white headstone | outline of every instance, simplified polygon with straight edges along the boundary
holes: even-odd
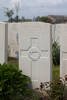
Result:
[[[66,75],[67,75],[67,24],[61,24],[60,27],[60,76],[63,77]]]
[[[19,66],[21,70],[22,70],[24,74],[30,77],[32,81],[33,88],[38,88],[40,87],[40,83],[43,82],[50,82],[51,80],[52,75],[50,74],[52,74],[51,67],[52,66],[51,63],[52,65],[51,59],[52,61],[51,56],[51,36],[50,27],[51,25],[47,23],[47,24],[39,22],[27,22],[29,23],[24,23],[20,24],[20,28],[19,43]]]
[[[8,49],[8,25],[5,23],[0,23],[0,64],[1,64],[7,63],[7,59],[8,53],[7,55],[8,51],[7,53]]]
[[[18,23],[8,23],[8,40],[9,52],[9,56],[12,57],[16,57],[17,58],[18,57],[19,49],[19,36],[18,27]]]

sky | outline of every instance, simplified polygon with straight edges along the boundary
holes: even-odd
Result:
[[[0,21],[4,21],[8,19],[7,18],[5,15],[5,9],[6,7],[12,9],[13,8],[14,10],[14,4],[17,2],[19,2],[20,6],[19,14],[20,18],[21,16],[25,16],[27,18],[32,18],[37,16],[41,16],[54,15],[67,15],[67,0],[0,0]]]

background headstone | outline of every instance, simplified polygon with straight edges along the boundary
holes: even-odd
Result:
[[[7,55],[8,51],[7,53],[8,49],[8,25],[5,23],[0,23],[0,64],[8,63],[7,62],[8,53]]]
[[[67,75],[67,24],[63,24],[59,25],[60,27],[60,76],[63,77],[66,75]]]
[[[59,24],[52,24],[52,42],[53,44],[55,40],[60,46],[60,28]]]
[[[13,57],[18,58],[19,52],[19,36],[18,27],[18,23],[8,23],[8,45],[9,53],[9,57]]]

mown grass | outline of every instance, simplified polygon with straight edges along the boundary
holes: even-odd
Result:
[[[59,78],[60,76],[60,67],[58,66],[54,66],[53,64],[52,73],[52,79],[55,80]]]
[[[8,62],[8,65],[11,65],[16,68],[19,68],[18,65],[19,67],[18,62]]]

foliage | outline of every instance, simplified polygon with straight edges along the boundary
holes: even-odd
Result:
[[[23,16],[22,15],[21,21],[24,22],[32,22],[32,19],[27,19]]]
[[[58,79],[53,81],[54,82],[47,82],[41,83],[40,88],[40,89],[42,92],[47,94],[49,98],[49,100],[65,100],[63,99],[64,97],[64,92],[66,87],[65,86],[65,80],[61,78],[61,80],[59,77]]]
[[[51,19],[50,19],[46,16],[41,16],[43,17],[38,16],[33,18],[34,21],[38,21],[50,23],[52,22]]]
[[[22,21],[25,22],[25,18],[26,17],[22,16]]]
[[[11,8],[11,10],[7,8],[6,7],[5,14],[9,19],[9,22],[12,22],[12,17],[14,14],[13,10]]]
[[[40,16],[38,16],[34,18],[34,21],[40,21]]]
[[[56,41],[55,41],[52,46],[52,52],[53,64],[55,65],[59,65],[60,63],[60,47]]]
[[[63,82],[59,79],[54,81],[53,82],[51,85],[51,100],[63,100],[64,94],[65,84],[63,84]]]
[[[46,22],[47,21],[47,17],[43,16],[44,17],[37,16],[35,19],[35,21],[39,21]]]
[[[67,89],[66,85],[67,81],[67,75],[64,75],[66,76],[62,79],[63,78],[59,78],[59,66],[53,66],[53,78],[52,82],[46,82],[42,84],[43,90],[45,90],[46,94],[48,94],[48,95],[50,99],[48,100],[64,100],[65,97],[66,98],[67,98]],[[45,88],[50,88],[50,90],[49,90]],[[66,99],[65,100],[67,100],[67,99]]]
[[[61,95],[61,93],[63,93],[64,92],[64,89],[63,88],[64,88],[64,85],[62,83],[60,84],[56,82],[59,82],[58,78],[59,79],[60,76],[60,67],[59,66],[53,66],[53,75],[52,76],[53,76],[53,79],[52,82],[53,82],[52,91],[51,92],[52,92],[52,94],[51,95],[52,97],[51,97],[51,100],[52,100],[52,98],[54,98],[55,97],[55,94],[57,92],[57,95],[56,96],[59,97],[58,95],[60,94],[62,99],[63,98],[63,94]],[[54,94],[53,94],[53,88],[55,92],[54,92]],[[58,94],[58,91],[59,91],[59,94]],[[59,84],[58,86],[57,84]],[[63,89],[63,91],[61,91]],[[60,98],[59,100],[61,100]],[[65,93],[64,93],[65,96]],[[59,87],[59,86],[61,86]],[[61,89],[60,88],[61,87]],[[56,99],[57,100],[57,98]],[[56,85],[57,85],[57,86]],[[66,88],[66,87],[65,88]],[[56,88],[56,89],[55,88]],[[58,89],[57,89],[58,88]],[[66,91],[67,92],[67,91]],[[54,95],[54,96],[53,96]]]
[[[27,97],[28,95],[28,97],[32,95],[31,90],[29,88],[28,84],[30,83],[30,79],[26,76],[22,74],[22,72],[18,70],[19,69],[10,64],[2,64],[4,65],[0,65],[0,99],[3,100],[25,100],[23,98]]]
[[[46,22],[47,21],[47,17],[44,16],[39,19],[43,22]]]

